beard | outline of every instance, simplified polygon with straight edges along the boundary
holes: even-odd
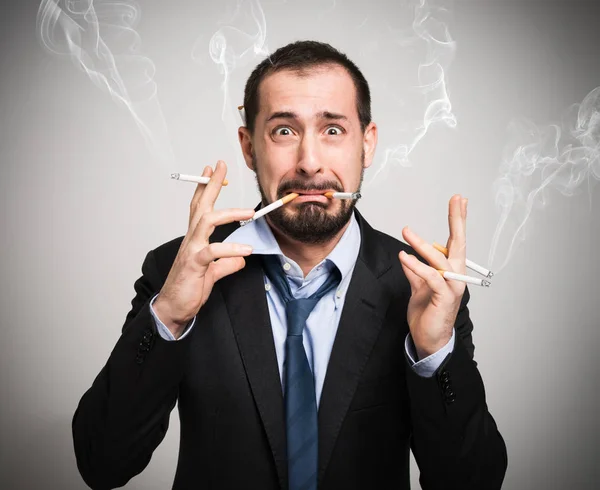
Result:
[[[332,203],[309,202],[297,203],[295,212],[285,205],[268,214],[268,218],[272,225],[285,235],[299,242],[309,244],[324,244],[336,236],[350,220],[357,200],[352,199],[348,200],[339,200],[340,205],[337,211],[327,211]],[[277,190],[277,199],[284,197],[288,191],[293,189],[303,191],[334,190],[338,192],[345,192],[338,181],[325,181],[317,184],[303,179],[295,179],[281,183]],[[259,167],[255,154],[252,154],[252,161],[263,206],[270,204],[261,184]],[[364,174],[364,150],[361,156],[361,174],[359,188],[351,192],[360,191]]]

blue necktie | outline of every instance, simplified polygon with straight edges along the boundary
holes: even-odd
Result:
[[[323,285],[311,297],[300,299],[293,298],[289,284],[277,256],[267,255],[263,257],[264,271],[286,305],[287,335],[285,347],[285,389],[284,396],[285,402],[289,490],[317,490],[318,450],[318,424],[314,377],[309,365],[303,343],[303,331],[308,317],[322,296],[338,285],[340,281],[340,274],[337,267],[331,272]]]

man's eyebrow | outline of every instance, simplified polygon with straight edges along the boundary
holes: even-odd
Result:
[[[269,122],[275,119],[298,119],[298,115],[296,113],[289,111],[276,111],[269,116],[266,122]],[[322,111],[318,113],[317,112],[316,117],[320,119],[333,120],[347,120],[346,116],[328,111]]]
[[[266,121],[267,122],[269,122],[274,119],[284,118],[287,119],[296,119],[299,117],[294,112],[286,111],[277,111],[270,115]]]
[[[341,114],[334,113],[327,111],[323,111],[317,114],[317,118],[332,120],[347,120],[347,117]]]

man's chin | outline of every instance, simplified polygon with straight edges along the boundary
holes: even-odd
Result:
[[[348,222],[352,214],[353,205],[346,209],[329,209],[332,205],[316,202],[308,202],[304,203],[298,203],[293,206],[288,206],[271,213],[270,221],[280,232],[292,239],[305,243],[325,243],[334,238]]]

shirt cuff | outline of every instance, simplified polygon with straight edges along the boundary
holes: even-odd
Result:
[[[195,323],[195,315],[191,322],[186,328],[183,334],[177,340],[165,324],[159,319],[152,306],[157,297],[159,293],[158,293],[150,300],[150,311],[155,321],[159,335],[165,340],[170,341],[174,341],[181,340],[187,336]]]
[[[416,354],[416,349],[410,333],[407,336],[405,340],[405,350],[410,364],[413,370],[419,375],[423,377],[432,377],[434,373],[439,367],[447,356],[449,354],[453,352],[455,341],[455,330],[453,329],[451,338],[446,345],[434,353],[417,362],[414,360],[418,358]]]

